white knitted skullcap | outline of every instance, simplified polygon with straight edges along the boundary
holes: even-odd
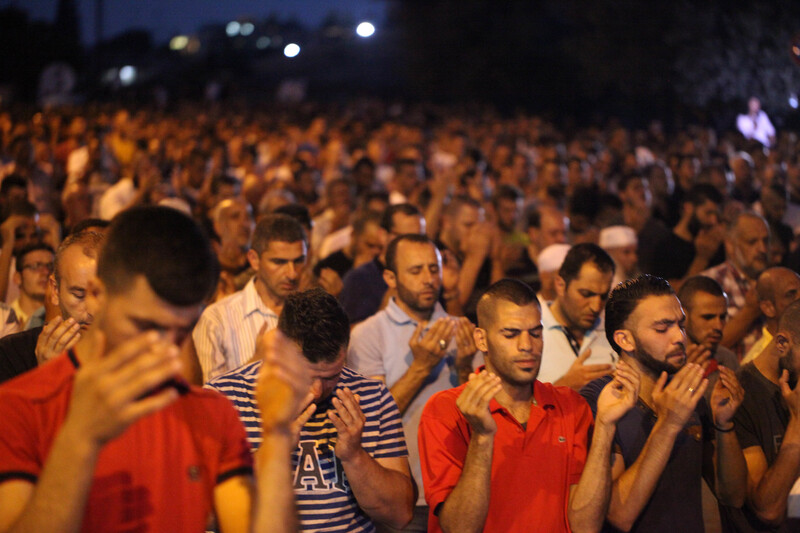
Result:
[[[607,227],[601,230],[599,238],[599,246],[605,249],[623,247],[637,244],[637,237],[635,232],[631,227],[620,225]]]
[[[540,252],[537,258],[537,267],[540,272],[554,272],[559,270],[565,258],[571,247],[569,244],[554,244],[549,246],[548,246]]]

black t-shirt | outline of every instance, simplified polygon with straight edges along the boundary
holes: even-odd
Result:
[[[705,400],[701,398],[694,413],[676,439],[668,462],[649,501],[645,506],[630,531],[644,533],[686,533],[703,531],[703,521],[701,487],[704,442],[714,438],[709,410]],[[626,413],[618,423],[614,444],[621,453],[626,468],[630,468],[642,451],[656,422],[656,415],[640,400],[636,406]],[[581,394],[588,402],[596,417],[597,399],[604,386],[611,381],[612,375],[594,380],[581,390]],[[618,530],[606,522],[603,532],[617,532]]]
[[[345,275],[353,266],[354,261],[346,256],[343,251],[339,250],[329,255],[317,263],[314,268],[313,273],[318,277],[323,268],[332,268],[342,280]]]
[[[637,236],[637,245],[638,265],[640,270],[644,273],[653,274],[656,261],[657,250],[661,241],[672,233],[661,221],[651,216]]]
[[[694,243],[690,241],[686,241],[671,232],[659,242],[654,255],[653,274],[666,279],[681,279],[686,275],[696,255]],[[706,266],[709,268],[721,263],[725,260],[723,244],[722,244]]]
[[[768,466],[772,465],[777,458],[783,436],[789,421],[789,413],[783,401],[779,387],[767,379],[753,364],[749,363],[741,368],[737,375],[740,382],[745,391],[745,397],[734,418],[737,436],[742,450],[755,446],[762,447]],[[800,520],[795,519],[789,520],[780,527],[773,527],[763,523],[746,506],[742,509],[720,506],[720,513],[724,530],[736,533],[771,532],[787,533],[800,531]]]

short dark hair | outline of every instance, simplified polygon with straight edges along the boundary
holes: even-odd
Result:
[[[53,274],[57,284],[60,284],[61,273],[60,272],[60,265],[64,253],[66,249],[74,245],[81,246],[81,250],[84,255],[96,260],[105,238],[104,234],[93,231],[86,230],[78,233],[72,233],[65,238],[58,247],[55,254],[54,267]]]
[[[175,306],[187,306],[202,303],[215,289],[219,273],[219,265],[207,237],[201,229],[191,218],[172,208],[155,206],[129,208],[117,215],[113,220],[98,260],[97,274],[110,293],[119,293],[128,289],[137,275],[143,275],[158,297]]]
[[[353,222],[352,227],[352,236],[355,237],[363,234],[369,224],[373,224],[380,227],[382,216],[380,213],[369,211],[361,213]]]
[[[343,348],[348,346],[350,335],[350,324],[346,314],[337,299],[319,287],[302,292],[290,294],[286,299],[278,321],[278,329],[286,336],[299,344],[305,357],[312,363],[335,361]]]
[[[724,200],[723,196],[717,188],[707,183],[701,183],[692,186],[686,194],[684,202],[688,202],[695,206],[699,206],[709,201],[720,206],[723,204]]]
[[[501,199],[511,200],[515,202],[524,198],[524,195],[521,189],[511,184],[499,184],[492,198],[493,205],[497,208]]]
[[[35,217],[38,211],[34,204],[26,200],[21,200],[9,204],[7,210],[8,216],[15,215],[32,218]]]
[[[504,278],[491,285],[484,293],[479,300],[477,304],[476,310],[479,327],[484,328],[493,320],[495,312],[496,302],[501,300],[510,302],[518,306],[524,306],[535,303],[538,308],[540,305],[536,293],[531,286],[524,282],[516,279]]]
[[[4,177],[0,183],[0,196],[7,196],[12,188],[20,188],[27,189],[28,184],[28,180],[23,176],[19,174],[13,173]]]
[[[678,298],[685,309],[690,307],[696,293],[703,293],[718,297],[726,297],[724,290],[716,280],[707,276],[698,275],[686,279],[678,291]]]
[[[87,218],[75,224],[70,230],[70,234],[75,234],[80,233],[89,229],[90,228],[106,229],[111,226],[111,221],[99,218]]]
[[[354,164],[352,168],[354,170],[360,167],[364,166],[368,167],[373,170],[376,168],[375,163],[367,156],[363,156],[357,160]]]
[[[467,195],[462,194],[454,197],[447,206],[444,211],[444,215],[450,218],[455,217],[460,211],[462,207],[469,206],[480,210],[482,207],[481,203],[477,200]]]
[[[617,186],[617,191],[621,192],[625,191],[630,184],[637,180],[647,180],[644,176],[639,173],[635,172],[629,172],[622,175],[619,179]]]
[[[397,275],[397,251],[398,247],[401,242],[408,242],[422,244],[429,244],[435,248],[436,248],[435,244],[428,236],[421,234],[412,234],[414,233],[401,235],[393,239],[388,245],[385,256],[385,268]]]
[[[232,176],[226,175],[219,175],[214,177],[211,181],[211,194],[218,194],[220,190],[223,186],[227,186],[240,187],[240,183],[238,179]]]
[[[401,167],[405,166],[409,166],[418,167],[419,163],[415,159],[409,158],[400,158],[395,161],[394,167],[397,172]]]
[[[307,240],[305,232],[302,226],[296,219],[291,216],[282,214],[268,214],[261,218],[258,222],[255,229],[252,241],[252,247],[260,256],[268,247],[270,242],[277,241],[291,243],[302,241],[307,244]]]
[[[420,210],[414,205],[407,203],[390,205],[383,213],[381,220],[381,227],[391,233],[393,229],[394,219],[394,214],[401,213],[407,216],[422,216]]]
[[[567,285],[578,276],[581,269],[586,263],[593,263],[602,273],[614,273],[615,269],[615,263],[609,254],[599,246],[593,243],[581,243],[572,247],[567,254],[560,268],[558,273]]]
[[[641,301],[650,296],[675,295],[674,291],[670,284],[664,279],[653,275],[645,274],[635,278],[626,280],[616,286],[611,292],[605,306],[605,327],[606,337],[612,348],[619,354],[622,348],[614,341],[614,332],[624,328],[627,320]]]
[[[272,214],[281,214],[290,216],[296,220],[305,228],[311,231],[313,224],[308,208],[304,205],[296,203],[283,205],[273,210]]]
[[[21,273],[23,269],[23,260],[26,255],[33,252],[42,250],[54,253],[53,247],[43,243],[33,243],[26,246],[19,251],[16,255],[16,270]]]

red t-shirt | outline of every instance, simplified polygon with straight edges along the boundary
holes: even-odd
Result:
[[[218,392],[192,387],[169,407],[137,421],[122,434],[105,445],[99,455],[82,525],[84,532],[204,532],[213,507],[213,490],[216,484],[235,476],[252,474],[252,457],[243,427],[231,403]],[[35,483],[42,470],[52,445],[67,414],[77,364],[65,354],[48,363],[0,386],[0,482],[12,479],[25,479]]]
[[[535,381],[534,394],[538,405],[532,405],[526,428],[493,399],[490,403],[490,411],[499,428],[494,439],[489,508],[484,528],[484,532],[533,532],[552,533],[569,530],[566,513],[570,486],[579,482],[587,456],[588,434],[593,421],[589,406],[577,393],[566,387],[558,387]],[[430,510],[428,528],[431,533],[442,531],[434,511],[449,496],[461,476],[471,435],[470,425],[456,405],[456,400],[466,385],[438,393],[425,405],[419,428],[419,445],[425,494]]]

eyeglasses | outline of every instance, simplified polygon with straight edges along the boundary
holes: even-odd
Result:
[[[22,270],[26,270],[39,271],[44,270],[48,273],[52,273],[54,269],[54,262],[38,262],[22,266]]]

